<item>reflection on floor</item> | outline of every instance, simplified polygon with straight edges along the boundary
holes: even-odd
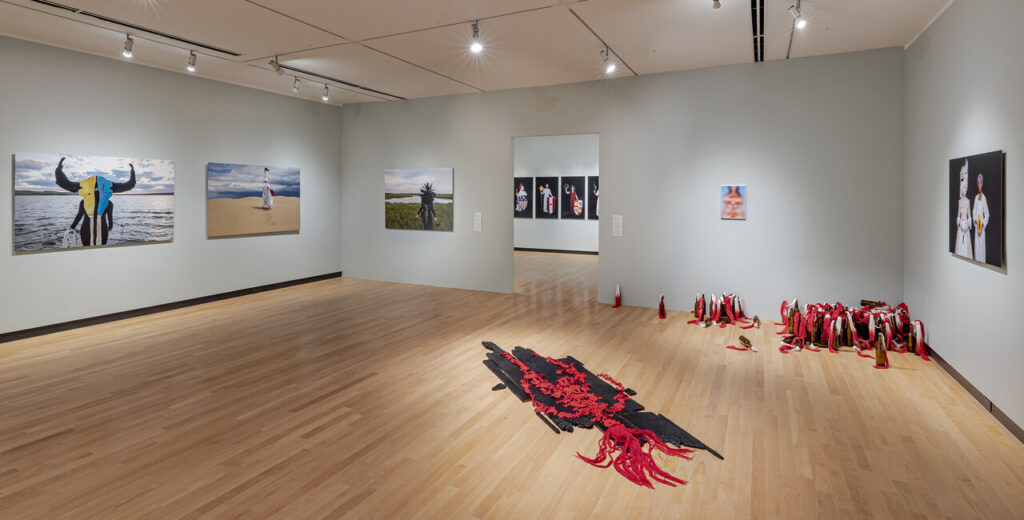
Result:
[[[664,322],[647,308],[611,309],[595,302],[597,257],[517,253],[517,294],[498,294],[346,279],[333,280],[0,345],[0,518],[554,518],[1015,518],[1024,508],[1024,448],[939,367],[908,356],[893,356],[894,370],[878,371],[853,354],[779,354],[773,327],[750,334],[762,351],[755,354],[724,349],[739,334],[734,328],[707,330],[685,325],[688,314],[672,312]],[[725,455],[723,462],[701,452],[693,462],[667,460],[664,467],[691,482],[687,486],[649,491],[575,459],[575,452],[594,453],[599,435],[595,430],[555,435],[507,392],[490,392],[494,376],[481,364],[484,339],[503,345],[523,345],[551,355],[571,354],[639,391],[638,401],[666,415]]]

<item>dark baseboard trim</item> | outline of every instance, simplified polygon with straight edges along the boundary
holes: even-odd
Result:
[[[1021,442],[1024,443],[1024,430],[997,407],[989,399],[954,368],[940,355],[928,346],[931,357],[958,383],[1002,424],[1012,434]]]
[[[517,251],[533,252],[552,253],[570,254],[589,255],[599,255],[599,253],[590,251],[568,250],[545,249],[533,248],[525,248],[515,247],[514,250]]]
[[[232,291],[174,302],[98,316],[0,334],[0,343],[4,343],[24,339],[100,324],[162,312],[254,294],[279,289],[335,278],[341,278],[342,271],[332,273]]]

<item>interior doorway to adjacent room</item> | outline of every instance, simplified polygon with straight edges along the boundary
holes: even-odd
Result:
[[[599,245],[600,193],[599,158],[599,134],[575,134],[569,135],[519,137],[513,139],[514,163],[512,184],[514,200],[513,223],[513,248],[515,252],[515,292],[520,293],[531,287],[558,285],[555,280],[544,280],[545,269],[534,268],[553,262],[559,264],[567,262],[592,266],[587,271],[593,273],[592,285],[596,287]],[[560,269],[550,269],[553,277]]]

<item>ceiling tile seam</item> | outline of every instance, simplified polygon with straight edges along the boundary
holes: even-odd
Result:
[[[358,41],[359,43],[394,37],[401,36],[450,27],[472,24],[475,21],[483,21],[524,14],[560,7],[563,5],[558,4],[553,4],[534,8],[477,18],[470,19],[423,28],[416,29],[390,34],[365,38]],[[587,0],[579,0],[573,3],[580,3]]]
[[[415,67],[425,71],[447,79],[465,86],[476,90],[483,93],[485,90],[481,88],[457,79],[413,62],[391,54],[379,49],[360,43],[356,44],[388,57]]]
[[[46,15],[57,17],[69,21],[112,32],[116,34],[122,34],[122,31],[116,30],[101,24],[98,24],[48,11],[10,2],[6,0],[0,0],[0,3]],[[132,37],[136,39],[170,47],[185,51],[192,51],[199,55],[229,63],[246,65],[261,70],[268,70],[249,63],[232,61],[215,54],[203,52],[197,52],[192,49],[178,46],[164,41],[145,37],[139,34],[133,34]],[[386,101],[392,100],[371,93],[352,89],[340,84],[334,84],[335,88],[349,92]],[[278,92],[246,84],[232,82],[201,76],[197,76],[206,79],[272,93],[285,95]],[[176,72],[175,70],[156,65],[141,63],[134,64],[172,72]],[[107,57],[101,54],[97,54],[73,48],[71,50],[101,57]],[[55,46],[43,41],[37,42],[46,45]]]
[[[351,40],[341,35],[306,21],[282,12],[261,4],[253,0],[245,0],[245,2],[268,11],[275,14],[323,32],[350,42]]]
[[[925,25],[904,47],[904,49],[908,49],[919,38],[951,7],[955,0],[948,0],[944,7],[937,12]]]
[[[264,56],[243,60],[247,63],[251,63],[262,62],[277,57],[277,58],[314,51],[323,50],[346,45],[358,45],[359,42],[349,41],[338,43],[290,51],[282,52],[278,52],[271,55]]]
[[[639,76],[639,74],[594,30],[590,25],[585,22],[579,14],[574,11],[571,7],[567,10],[603,45],[635,76]]]

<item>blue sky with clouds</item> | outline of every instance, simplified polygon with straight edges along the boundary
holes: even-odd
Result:
[[[16,152],[15,157],[14,182],[16,191],[42,191],[58,193],[67,193],[55,184],[55,170],[61,158],[65,157],[64,172],[71,181],[78,182],[93,176],[102,176],[114,182],[126,182],[130,176],[130,164],[134,165],[136,172],[136,187],[129,194],[174,193],[174,163],[169,160],[140,159],[31,152]]]
[[[408,169],[385,169],[385,193],[418,193],[425,182],[432,182],[437,194],[453,194],[453,168],[410,168]]]
[[[209,163],[207,167],[207,186],[209,199],[223,198],[231,198],[258,197],[262,195],[262,188],[264,177],[264,167],[269,168],[268,183],[277,196],[300,197],[300,170],[296,167],[283,167],[259,165],[250,165],[223,163]]]

